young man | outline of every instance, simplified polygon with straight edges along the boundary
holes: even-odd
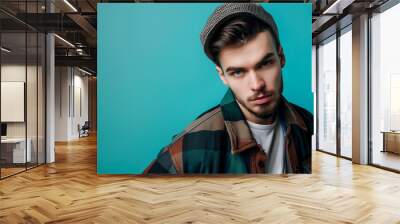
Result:
[[[260,5],[252,3],[228,3],[217,8],[209,18],[200,36],[206,54],[216,65],[217,72],[221,80],[229,89],[219,105],[207,111],[200,116],[180,134],[174,137],[172,143],[162,149],[155,160],[145,169],[144,174],[155,173],[185,174],[198,173],[270,173],[274,174],[289,173],[311,173],[311,136],[313,132],[313,116],[306,110],[289,102],[282,96],[283,84],[281,71],[285,63],[285,56],[279,40],[278,29],[271,15],[263,9]]]

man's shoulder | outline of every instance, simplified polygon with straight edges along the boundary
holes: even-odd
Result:
[[[202,114],[192,122],[179,134],[174,137],[171,143],[164,148],[159,156],[162,155],[167,155],[168,159],[170,157],[172,162],[178,173],[188,172],[193,173],[201,172],[198,170],[202,163],[206,162],[215,162],[215,158],[217,158],[222,149],[225,149],[225,143],[227,139],[226,134],[224,121],[220,107],[215,107]],[[219,166],[211,166],[216,169]],[[213,172],[209,170],[206,172]]]
[[[300,106],[293,103],[289,103],[291,107],[297,111],[295,112],[297,112],[303,117],[307,118],[311,118],[311,119],[313,118],[313,114],[306,109]]]
[[[171,143],[166,146],[161,150],[152,164],[147,167],[144,173],[170,173],[199,172],[198,169],[204,161],[215,162],[215,159],[221,149],[225,148],[226,137],[224,120],[220,106],[216,106],[206,111],[199,116],[192,122],[180,133],[174,136]],[[207,170],[204,172],[215,172],[219,166],[215,165],[212,170]]]
[[[312,134],[313,132],[313,114],[306,109],[300,106],[293,103],[289,102],[289,105],[300,115],[308,129],[309,131],[310,129]]]
[[[224,119],[222,114],[221,107],[218,105],[209,109],[202,113],[193,121],[180,133],[179,134],[174,136],[173,141],[172,143],[181,138],[190,134],[195,134],[195,133],[199,134],[203,133],[204,135],[210,132],[217,132],[224,131],[225,129]]]

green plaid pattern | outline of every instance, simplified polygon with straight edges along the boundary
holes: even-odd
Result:
[[[154,161],[145,169],[144,174],[209,174],[228,173],[233,174],[256,173],[264,173],[267,166],[268,157],[255,141],[240,109],[231,90],[228,90],[221,102],[218,106],[212,108],[201,115],[194,121],[180,134],[174,137],[172,142],[161,150]],[[311,137],[313,133],[313,117],[311,113],[300,107],[290,103],[283,97],[278,107],[278,118],[283,126],[285,131],[285,173],[311,173]]]

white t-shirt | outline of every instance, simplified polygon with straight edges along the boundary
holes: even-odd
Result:
[[[254,123],[247,121],[250,129],[254,138],[268,156],[268,160],[266,164],[268,164],[266,167],[266,173],[277,174],[282,174],[284,171],[284,161],[285,157],[284,142],[284,131],[280,124],[277,118],[276,118],[273,124],[267,125],[263,125]]]

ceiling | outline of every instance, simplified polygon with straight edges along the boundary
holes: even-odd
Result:
[[[41,43],[36,43],[34,35],[28,35],[28,40],[25,40],[25,30],[29,32],[55,32],[58,36],[55,40],[56,65],[80,66],[96,73],[97,41],[97,14],[96,7],[97,3],[114,2],[181,2],[176,0],[127,0],[123,1],[105,0],[47,0],[47,5],[45,0],[0,0],[0,22],[2,33],[2,44],[4,47],[7,42],[7,48],[12,48],[16,55],[29,53],[34,53],[37,45],[40,49],[43,47]],[[388,0],[289,0],[285,1],[277,0],[271,0],[269,1],[253,1],[256,2],[279,2],[302,3],[307,2],[313,4],[313,15],[312,19],[313,27],[313,41],[314,43],[325,36],[329,35],[329,29],[336,24],[337,21],[347,17],[356,15],[367,10],[375,8]],[[192,0],[192,2],[211,2],[206,0]],[[27,41],[28,45],[27,49],[25,49],[25,41]]]
[[[47,32],[53,32],[57,35],[55,39],[55,57],[56,66],[78,66],[96,74],[97,40],[97,25],[96,6],[99,0],[47,0],[47,5],[45,0],[0,0],[0,23],[2,33],[1,37],[2,45],[8,49],[13,49],[9,54],[2,54],[2,60],[4,60],[16,62],[25,58],[25,54],[28,59],[37,56],[36,51],[44,49],[44,44],[38,40],[43,40],[43,36],[37,37],[40,33]],[[26,31],[28,35],[24,35]]]
[[[313,44],[318,44],[323,40],[334,34],[338,31],[351,24],[353,18],[358,16],[364,13],[370,13],[377,12],[380,7],[386,3],[398,0],[337,0],[335,1],[326,1],[326,5],[323,1],[318,1],[315,8],[313,12],[313,21],[312,28]]]

